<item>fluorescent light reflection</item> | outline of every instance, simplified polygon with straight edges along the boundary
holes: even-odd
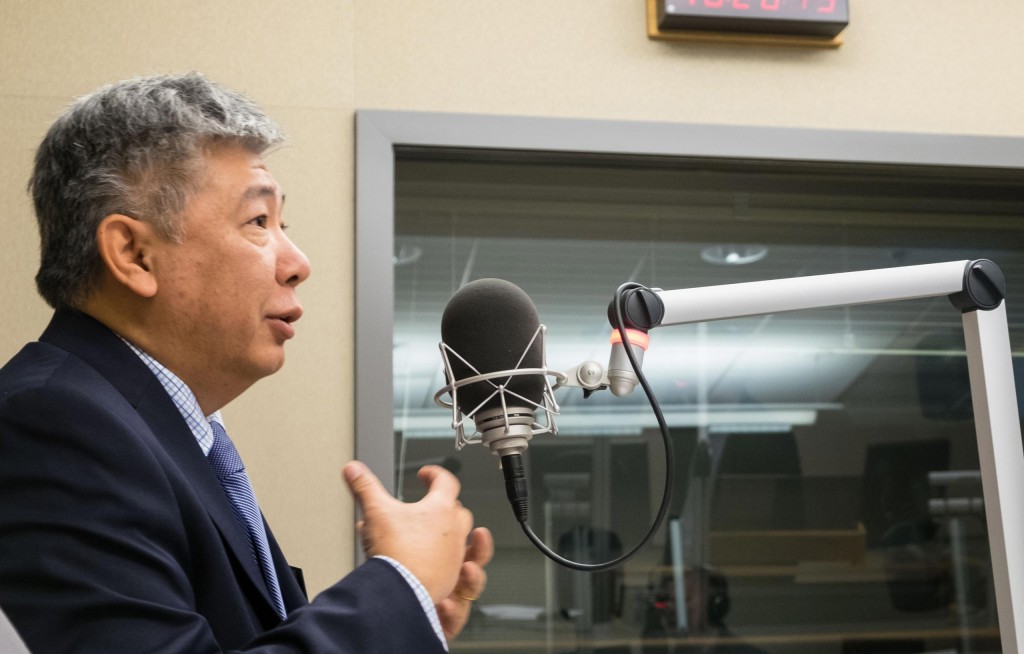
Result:
[[[815,425],[819,411],[841,410],[842,405],[834,402],[801,406],[743,405],[726,405],[703,407],[688,406],[662,407],[669,428],[683,428],[706,427],[711,431],[746,432],[788,431],[795,426]],[[557,419],[559,431],[558,437],[639,435],[643,430],[658,428],[657,422],[649,407],[631,407],[615,410],[588,411],[574,407],[562,412]],[[450,425],[451,414],[443,411],[409,411],[394,420],[394,429],[401,432],[405,438],[455,438]]]

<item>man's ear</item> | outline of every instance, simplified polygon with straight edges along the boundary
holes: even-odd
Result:
[[[107,271],[114,280],[141,297],[149,298],[155,296],[157,289],[157,280],[151,269],[151,259],[157,236],[151,226],[144,222],[122,214],[110,214],[102,220],[96,232],[98,250]]]

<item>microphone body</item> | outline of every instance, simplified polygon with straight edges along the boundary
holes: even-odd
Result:
[[[474,424],[480,435],[481,443],[488,447],[495,456],[503,457],[512,454],[520,454],[527,449],[529,441],[532,437],[535,413],[527,407],[510,406],[506,408],[498,407],[491,409],[478,411],[474,417]]]
[[[497,279],[481,279],[466,284],[452,296],[442,315],[442,352],[447,347],[454,356],[445,353],[446,375],[456,413],[472,419],[481,441],[498,457],[523,453],[536,429],[535,412],[545,400],[546,379],[543,345],[543,330],[535,307],[527,294],[512,283]]]

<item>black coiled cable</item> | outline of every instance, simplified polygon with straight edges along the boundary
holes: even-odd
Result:
[[[659,425],[665,452],[665,483],[658,512],[648,531],[638,544],[617,558],[606,562],[589,564],[572,561],[563,557],[552,550],[533,532],[527,520],[528,514],[527,488],[521,454],[514,454],[501,457],[502,467],[506,485],[506,494],[511,504],[516,518],[529,540],[544,554],[564,567],[580,571],[596,572],[606,570],[625,562],[641,550],[659,529],[669,509],[674,471],[674,458],[669,429],[657,400],[630,346],[622,313],[626,292],[637,289],[647,289],[643,285],[627,281],[617,289],[614,302],[616,325],[629,361],[644,391]]]

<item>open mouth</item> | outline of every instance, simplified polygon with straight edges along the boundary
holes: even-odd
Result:
[[[292,338],[296,332],[292,324],[301,317],[302,312],[301,308],[297,308],[285,313],[270,315],[267,318],[282,337],[286,339]]]

